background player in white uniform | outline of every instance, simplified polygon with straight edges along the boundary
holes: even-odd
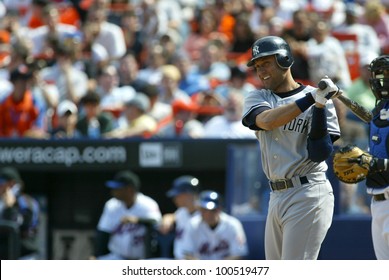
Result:
[[[201,215],[193,217],[185,229],[183,237],[183,241],[178,244],[178,248],[175,251],[177,259],[192,259],[211,260],[234,259],[239,259],[243,258],[248,254],[248,250],[246,236],[242,224],[238,219],[223,212],[221,206],[221,196],[216,192],[207,190],[200,193],[199,198],[199,204]]]
[[[166,193],[168,197],[172,198],[174,203],[177,207],[177,210],[173,213],[168,213],[162,216],[162,220],[160,224],[159,229],[162,234],[166,234],[174,230],[175,230],[174,242],[173,247],[173,251],[180,247],[179,243],[182,242],[185,227],[187,226],[189,220],[193,217],[200,214],[197,203],[199,188],[199,180],[192,176],[188,175],[184,175],[179,177],[174,180],[171,189]]]
[[[369,68],[371,75],[370,84],[373,92],[378,102],[373,111],[374,117],[370,124],[369,152],[376,158],[375,163],[375,170],[371,170],[366,178],[367,191],[372,197],[371,203],[372,225],[372,236],[374,249],[377,259],[382,260],[389,260],[389,55],[384,55],[378,57],[371,62]]]
[[[338,120],[332,100],[327,100],[326,96],[330,93],[335,97],[338,89],[329,78],[322,80],[327,83],[327,88],[323,90],[297,83],[292,76],[290,68],[294,61],[288,44],[281,37],[269,36],[257,40],[252,46],[252,58],[247,65],[255,68],[258,77],[263,84],[263,88],[249,93],[246,97],[242,123],[246,126],[255,131],[259,141],[263,168],[272,188],[265,230],[265,251],[266,259],[317,259],[321,245],[331,224],[334,205],[334,200],[332,187],[325,174],[328,167],[325,161],[331,154],[333,150],[333,142],[339,138],[340,134]]]
[[[147,257],[147,247],[144,242],[147,242],[147,230],[161,220],[161,213],[157,202],[151,198],[139,192],[140,182],[138,176],[130,171],[120,171],[115,175],[114,179],[106,182],[106,186],[112,189],[113,198],[107,201],[97,227],[96,244],[96,251],[95,256],[99,259],[116,259],[120,260],[127,259],[142,259]],[[107,249],[107,242],[108,244],[108,252]]]

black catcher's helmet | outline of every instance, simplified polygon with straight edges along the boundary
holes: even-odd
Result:
[[[254,65],[254,61],[259,58],[272,55],[276,55],[276,60],[279,66],[286,69],[290,67],[293,64],[294,60],[291,52],[290,47],[285,40],[279,37],[275,36],[266,36],[257,40],[252,46],[252,58],[247,64],[248,68]]]
[[[369,67],[370,73],[371,71],[370,86],[373,93],[378,100],[385,99],[389,99],[389,55],[383,55],[376,58],[370,63]],[[384,77],[384,72],[388,73]]]

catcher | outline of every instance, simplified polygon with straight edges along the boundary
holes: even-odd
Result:
[[[372,233],[373,244],[376,257],[380,260],[389,260],[389,55],[383,55],[374,59],[369,66],[369,70],[371,75],[370,84],[372,91],[376,98],[376,105],[372,112],[374,116],[369,125],[369,149],[370,153],[366,152],[355,146],[348,146],[341,148],[335,153],[334,158],[333,166],[335,174],[341,181],[348,183],[355,183],[366,179],[367,193],[371,195]]]

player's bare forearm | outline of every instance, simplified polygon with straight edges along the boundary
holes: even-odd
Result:
[[[265,130],[272,130],[276,128],[284,125],[288,123],[294,119],[301,114],[301,109],[294,103],[289,104],[272,109],[264,111],[256,116],[256,125],[261,128]]]

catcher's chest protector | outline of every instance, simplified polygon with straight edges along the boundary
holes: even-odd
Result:
[[[372,121],[370,124],[370,132],[369,145],[370,149],[369,153],[375,157],[382,158],[389,158],[389,147],[386,146],[389,140],[389,120],[388,122],[388,126],[384,127],[377,127]]]

